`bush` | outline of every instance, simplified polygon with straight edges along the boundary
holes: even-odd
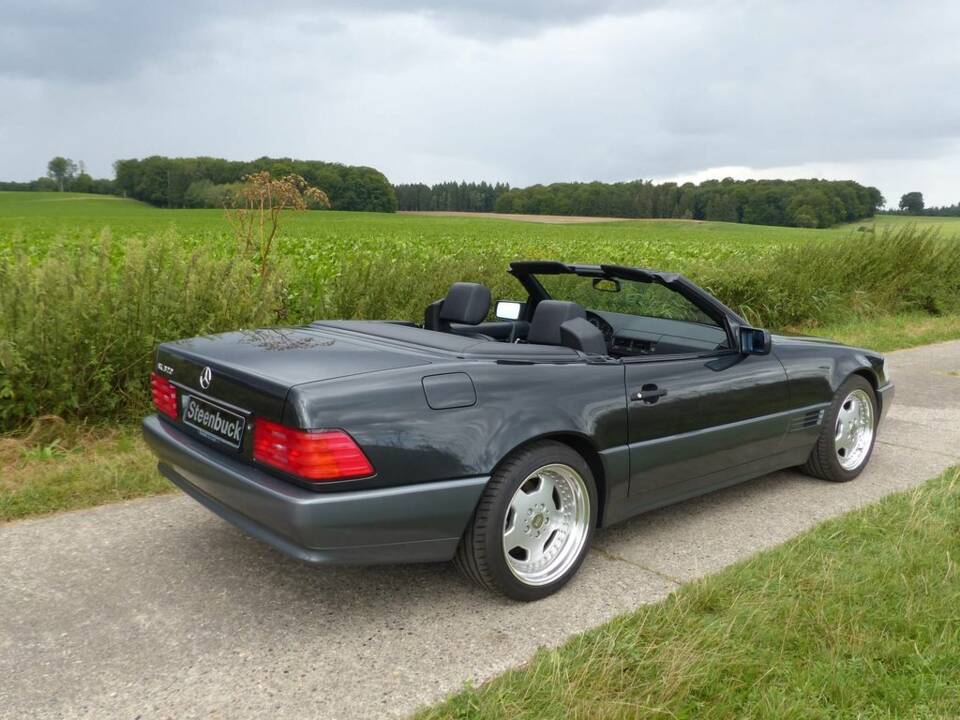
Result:
[[[806,242],[778,247],[760,261],[741,256],[720,267],[699,267],[689,273],[695,280],[757,325],[774,328],[797,326],[809,327],[881,313],[919,311],[934,315],[960,311],[960,243],[941,240],[934,229],[921,231],[913,225],[877,236],[870,232],[852,234],[842,240]]]
[[[42,413],[84,418],[132,419],[145,411],[148,398],[147,382],[154,345],[163,341],[252,326],[305,323],[318,318],[395,319],[421,321],[426,304],[443,297],[452,282],[462,280],[486,283],[496,297],[522,299],[519,284],[504,271],[521,249],[507,244],[467,244],[456,250],[445,244],[393,241],[387,236],[342,247],[317,241],[294,243],[265,278],[235,250],[203,245],[173,234],[116,243],[106,234],[89,244],[66,243],[40,256],[0,251],[0,430],[18,428]],[[915,312],[938,314],[960,312],[960,243],[910,227],[876,236],[871,232],[851,233],[843,239],[749,248],[728,253],[712,263],[675,260],[665,270],[680,270],[760,327],[804,329],[886,313]],[[643,246],[628,251],[590,241],[590,255],[636,265]],[[564,249],[551,246],[543,254],[560,254]],[[565,246],[571,256],[583,250]]]
[[[0,258],[0,428],[15,428],[44,413],[76,417],[135,417],[144,411],[148,397],[146,384],[156,343],[167,340],[269,323],[275,318],[281,295],[279,283],[271,276],[262,281],[252,263],[231,258],[217,258],[204,251],[184,252],[174,235],[117,243],[105,234],[85,249],[63,248],[36,262],[22,255]]]

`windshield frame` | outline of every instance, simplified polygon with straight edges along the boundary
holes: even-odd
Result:
[[[738,350],[737,339],[740,327],[748,324],[744,319],[711,295],[678,273],[666,273],[647,269],[613,265],[569,265],[555,261],[522,261],[511,263],[509,271],[526,289],[530,298],[526,308],[527,320],[531,320],[536,306],[541,300],[554,299],[538,279],[536,275],[553,275],[570,274],[583,277],[627,280],[636,282],[660,284],[685,298],[715,322],[727,335],[728,348],[710,354],[723,354]],[[635,317],[650,317],[641,315]]]

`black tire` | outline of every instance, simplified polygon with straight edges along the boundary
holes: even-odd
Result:
[[[806,473],[815,477],[833,482],[848,482],[857,477],[869,463],[876,439],[876,424],[878,420],[878,407],[876,395],[870,383],[860,375],[852,375],[838,388],[831,405],[825,414],[820,434],[807,461],[801,468]],[[863,390],[872,403],[874,423],[874,432],[865,456],[858,466],[851,470],[845,469],[839,462],[835,446],[835,437],[837,418],[845,399],[855,390]]]
[[[507,457],[494,472],[483,493],[458,547],[454,563],[467,577],[488,589],[520,601],[534,601],[549,596],[563,587],[578,570],[589,550],[597,520],[597,492],[594,478],[589,466],[581,455],[568,446],[555,441],[539,441],[516,451]],[[503,548],[503,530],[510,504],[517,490],[530,474],[542,467],[557,463],[566,465],[578,472],[586,487],[589,504],[589,522],[584,543],[575,561],[557,580],[543,585],[530,585],[520,580],[510,569]]]

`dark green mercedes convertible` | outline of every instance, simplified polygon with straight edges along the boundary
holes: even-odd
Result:
[[[550,261],[513,262],[516,296],[493,304],[490,291],[477,283],[455,283],[444,298],[426,307],[422,324],[397,321],[318,321],[303,327],[236,332],[165,343],[158,348],[151,386],[157,412],[144,420],[144,435],[159,459],[159,471],[199,502],[244,531],[301,560],[315,564],[453,561],[481,585],[520,600],[536,600],[557,591],[576,573],[588,552],[594,531],[650,510],[780,469],[796,467],[825,480],[841,482],[857,478],[871,457],[877,426],[893,397],[893,385],[881,354],[823,340],[778,336],[748,325],[741,316],[680,275],[612,265],[571,265]]]

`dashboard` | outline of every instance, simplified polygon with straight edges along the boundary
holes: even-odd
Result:
[[[599,312],[588,310],[585,318],[600,330],[611,354],[615,356],[628,356],[693,352],[719,349],[727,345],[726,331],[719,327],[698,323],[632,315],[610,312]]]

